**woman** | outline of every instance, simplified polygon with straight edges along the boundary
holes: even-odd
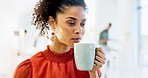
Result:
[[[86,71],[81,71],[76,68],[74,60],[74,51],[73,49],[74,43],[79,43],[82,38],[84,34],[85,30],[86,16],[85,18],[86,9],[86,5],[84,1],[85,0],[43,0],[39,1],[34,10],[33,17],[33,23],[36,27],[41,29],[41,34],[45,34],[48,28],[48,23],[53,31],[52,35],[52,42],[50,46],[48,45],[46,50],[38,53],[31,57],[31,58],[24,61],[20,64],[18,66],[14,74],[14,78],[98,78],[102,75],[99,69],[105,62],[105,58],[104,53],[101,48],[97,48],[96,51],[95,64],[92,70]]]

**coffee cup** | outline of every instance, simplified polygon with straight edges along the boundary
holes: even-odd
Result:
[[[88,70],[92,70],[94,63],[95,55],[95,51],[96,47],[95,43],[74,43],[74,55],[76,66],[78,70],[85,70],[83,71]]]

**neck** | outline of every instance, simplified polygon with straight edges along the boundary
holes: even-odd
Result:
[[[70,49],[70,47],[66,45],[59,42],[60,41],[55,41],[53,42],[52,42],[50,46],[50,50],[53,52],[59,53],[59,54],[68,52]]]

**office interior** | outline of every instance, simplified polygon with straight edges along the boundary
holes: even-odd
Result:
[[[99,35],[100,32],[106,27],[108,23],[112,23],[112,26],[109,32],[109,38],[112,39],[109,43],[109,47],[115,50],[111,51],[109,61],[110,59],[110,67],[108,71],[107,73],[102,67],[101,72],[102,70],[102,77],[100,78],[147,78],[148,68],[148,24],[147,19],[148,21],[148,0],[85,0],[87,4],[88,8],[87,21],[86,28],[86,32],[82,41],[83,42],[89,42],[98,43]],[[50,40],[43,36],[38,35],[39,31],[32,25],[31,24],[31,15],[33,11],[34,6],[38,0],[1,0],[0,3],[0,11],[1,9],[0,16],[0,78],[12,78],[15,69],[18,64],[25,59],[29,58],[34,54],[45,49],[47,44],[48,46],[51,42]],[[108,77],[105,77],[104,75],[106,72]]]

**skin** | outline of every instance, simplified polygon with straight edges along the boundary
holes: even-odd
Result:
[[[112,27],[108,24],[107,28],[105,29],[108,30]]]
[[[80,6],[76,6],[68,7],[65,6],[64,13],[59,13],[57,14],[57,18],[56,20],[54,19],[50,16],[48,20],[48,22],[50,25],[54,33],[52,40],[52,42],[49,48],[51,49],[51,51],[55,52],[61,54],[59,53],[64,53],[70,50],[71,47],[74,47],[74,43],[79,43],[81,40],[85,32],[86,15],[86,13],[84,9]],[[89,71],[90,77],[91,78],[98,78],[97,74],[96,73],[99,68],[102,67],[105,62],[106,59],[103,51],[102,48],[96,48],[96,53],[95,62],[96,66],[94,66],[92,70]]]

